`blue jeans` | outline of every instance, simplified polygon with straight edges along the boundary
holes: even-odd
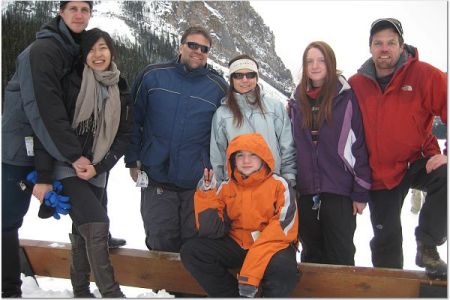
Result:
[[[18,182],[26,177],[27,174],[33,170],[33,167],[15,166],[2,163],[2,297],[20,297],[21,293],[20,267],[18,230],[22,225],[23,219],[29,208],[31,196],[31,191],[22,191],[19,187]]]

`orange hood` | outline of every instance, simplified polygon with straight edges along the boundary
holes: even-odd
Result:
[[[269,147],[262,136],[258,133],[253,133],[249,134],[243,134],[236,137],[232,140],[228,146],[226,155],[227,159],[227,166],[228,174],[233,174],[232,169],[230,163],[230,158],[233,153],[240,151],[248,151],[253,153],[257,155],[267,164],[271,171],[273,171],[275,162],[273,156]]]

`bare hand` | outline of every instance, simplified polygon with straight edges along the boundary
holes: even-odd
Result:
[[[32,194],[42,203],[43,203],[46,193],[53,190],[53,186],[50,184],[36,183],[33,188]]]
[[[97,174],[94,166],[90,164],[91,165],[87,165],[80,171],[76,170],[76,173],[79,178],[87,181],[88,180],[89,180],[95,176]]]
[[[73,163],[72,164],[73,167],[77,173],[78,175],[78,172],[86,172],[87,170],[87,166],[91,165],[92,164],[90,160],[83,156],[80,157],[80,158]]]
[[[445,155],[440,154],[436,154],[429,159],[426,164],[426,169],[427,175],[441,166],[445,164],[447,164],[447,156]]]
[[[367,204],[368,203],[356,202],[358,201],[353,201],[353,215],[356,215],[357,213],[361,215]]]
[[[138,167],[133,167],[135,168],[130,168],[130,175],[133,181],[136,182],[137,182],[138,176],[138,172],[139,174],[140,168]]]
[[[203,181],[205,188],[209,188],[210,187],[214,172],[212,171],[214,170],[208,170],[206,167],[204,170]]]
[[[217,181],[214,175],[214,171],[212,170],[213,169],[209,170],[206,168],[204,168],[204,172],[202,180],[202,184],[200,188],[201,190],[206,191],[216,188],[217,182]]]

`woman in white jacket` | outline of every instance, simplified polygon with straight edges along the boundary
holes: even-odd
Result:
[[[262,90],[258,83],[258,63],[248,55],[239,55],[229,61],[230,86],[226,96],[222,102],[222,106],[218,108],[213,117],[211,134],[210,155],[211,163],[216,177],[219,183],[228,179],[226,168],[226,150],[229,143],[236,136],[247,133],[261,133],[271,150],[275,160],[274,173],[283,177],[294,186],[296,173],[296,153],[291,128],[291,124],[284,105],[281,101],[269,98]]]

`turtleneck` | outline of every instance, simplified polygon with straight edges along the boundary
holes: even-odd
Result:
[[[67,25],[66,23],[66,26],[70,34],[74,40],[76,44],[77,43],[79,45],[81,41],[81,36],[84,31],[80,33],[76,33],[71,30]]]
[[[256,94],[255,90],[253,90],[248,92],[244,94],[243,94],[236,92],[234,93],[237,99],[245,99],[246,102],[251,105],[255,105],[256,103]]]

